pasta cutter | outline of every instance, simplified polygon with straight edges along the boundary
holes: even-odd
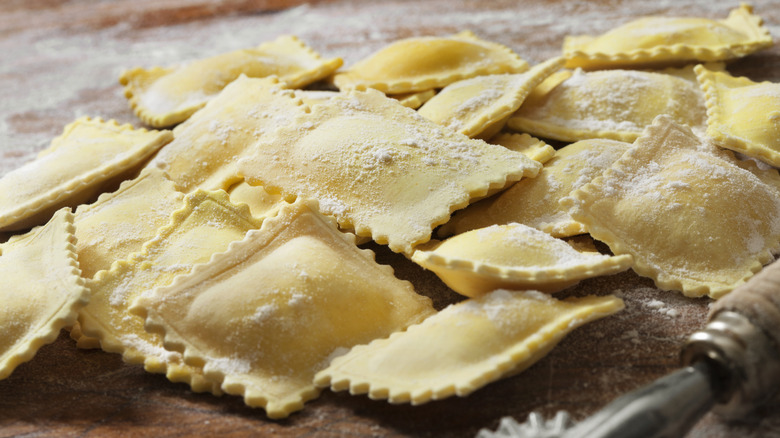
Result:
[[[770,265],[746,283],[715,303],[709,314],[707,326],[689,337],[681,352],[682,369],[659,379],[645,387],[620,397],[592,416],[574,425],[566,413],[561,412],[552,420],[545,421],[539,414],[533,412],[525,423],[519,423],[509,417],[502,418],[499,428],[494,432],[482,429],[477,438],[641,438],[683,437],[703,415],[711,410],[728,420],[744,419],[756,408],[772,398],[780,385],[780,262]]]

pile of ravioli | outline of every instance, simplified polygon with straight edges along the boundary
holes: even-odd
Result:
[[[340,58],[325,59],[295,37],[285,36],[267,43],[178,66],[128,70],[120,77],[130,104],[148,130],[91,117],[75,120],[35,160],[0,178],[0,230],[16,233],[1,246],[0,379],[67,328],[81,348],[100,348],[199,391],[237,395],[272,418],[285,418],[328,387],[395,403],[419,404],[453,395],[463,396],[497,379],[522,371],[546,354],[572,329],[623,309],[622,300],[606,294],[558,300],[551,295],[588,278],[631,269],[654,280],[659,288],[718,299],[751,277],[780,250],[780,98],[780,84],[730,76],[724,63],[772,45],[772,38],[750,6],[741,5],[723,20],[647,16],[599,36],[567,37],[562,56],[531,66],[511,49],[468,32],[399,40],[345,69]],[[434,273],[465,299],[437,312],[428,298],[358,245],[371,239]],[[538,138],[559,142],[557,150]]]

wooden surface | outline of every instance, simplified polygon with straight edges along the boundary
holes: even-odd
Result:
[[[555,1],[348,1],[316,2],[227,0],[218,2],[171,0],[96,1],[7,0],[0,2],[0,176],[28,160],[77,116],[90,115],[138,124],[123,98],[117,79],[120,70],[135,66],[167,65],[262,43],[282,34],[296,34],[327,56],[343,56],[347,65],[394,40],[415,35],[443,35],[469,28],[482,37],[508,45],[533,64],[558,54],[565,34],[601,33],[634,17],[651,14],[702,16],[722,19],[738,2],[609,0],[593,2]],[[678,368],[678,352],[686,336],[702,326],[710,302],[683,298],[679,293],[658,291],[650,281],[628,272],[614,276],[589,280],[561,295],[618,293],[627,301],[626,311],[576,330],[545,358],[520,375],[493,383],[465,398],[454,398],[413,407],[328,391],[283,422],[266,420],[263,410],[245,407],[240,397],[193,394],[185,385],[170,383],[163,376],[145,373],[142,368],[123,364],[119,356],[96,350],[78,350],[65,333],[0,383],[0,436],[319,436],[455,436],[472,437],[481,427],[495,428],[501,416],[510,415],[522,421],[532,409],[551,415],[563,408],[579,420],[624,393]],[[726,424],[713,414],[705,417],[688,436],[695,437],[780,437],[780,400],[775,400],[755,417],[740,424]],[[419,292],[432,297],[438,309],[460,299],[433,276],[380,246],[372,245],[380,262],[393,265],[399,277],[412,281]],[[780,83],[780,48],[775,47],[730,65],[731,73]],[[780,1],[755,1],[756,12],[765,18],[775,38],[780,37]]]

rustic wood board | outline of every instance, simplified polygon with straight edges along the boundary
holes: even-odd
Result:
[[[638,0],[581,2],[557,0],[507,1],[339,1],[321,2],[226,0],[222,1],[146,0],[103,1],[5,0],[0,7],[0,176],[30,159],[76,117],[86,115],[139,124],[125,102],[116,78],[122,69],[137,66],[165,65],[259,44],[282,34],[296,34],[327,56],[343,56],[347,65],[396,39],[417,35],[445,35],[469,28],[482,37],[508,45],[534,64],[558,54],[564,34],[600,33],[635,17],[654,14],[723,18],[738,3],[701,0],[646,2]],[[472,436],[482,427],[495,428],[503,415],[523,419],[534,409],[550,416],[562,408],[580,420],[618,396],[678,368],[678,351],[686,336],[703,325],[710,301],[687,299],[676,293],[657,290],[650,281],[628,272],[614,276],[589,280],[562,295],[619,293],[627,301],[626,311],[584,327],[567,337],[551,354],[520,375],[496,382],[465,398],[455,398],[419,406],[393,405],[359,396],[327,392],[285,421],[269,421],[261,410],[246,407],[239,397],[198,394],[102,351],[77,349],[65,333],[0,383],[0,436],[179,436],[202,435],[243,436]],[[727,424],[712,414],[705,417],[688,436],[695,437],[780,437],[779,398],[756,415],[740,424]],[[399,277],[412,281],[419,292],[432,297],[438,309],[461,299],[432,275],[380,246],[368,245],[377,252],[378,261],[394,266]],[[780,83],[780,49],[776,46],[730,65],[731,73]],[[756,1],[753,6],[765,19],[773,35],[780,36],[780,1]],[[670,316],[666,310],[674,309],[679,316]]]

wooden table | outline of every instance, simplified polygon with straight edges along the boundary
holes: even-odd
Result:
[[[468,28],[487,39],[506,44],[534,64],[558,54],[565,34],[599,33],[638,16],[657,14],[722,18],[738,3],[695,0],[648,2],[638,0],[581,2],[558,0],[508,1],[341,1],[319,2],[228,0],[221,1],[147,0],[102,1],[5,0],[0,6],[0,176],[27,161],[77,116],[88,115],[137,124],[116,81],[120,70],[135,66],[165,65],[259,44],[282,34],[295,34],[327,56],[342,56],[348,65],[395,39],[417,35],[445,35]],[[123,363],[117,355],[76,348],[65,332],[0,384],[0,436],[210,436],[473,436],[482,426],[494,429],[503,415],[523,419],[534,409],[549,416],[564,408],[579,420],[624,393],[678,368],[678,352],[687,335],[703,325],[710,301],[683,298],[679,293],[656,290],[651,281],[628,272],[614,276],[588,280],[562,295],[619,293],[628,305],[624,312],[576,330],[545,358],[520,375],[493,383],[465,398],[453,398],[416,407],[392,404],[328,391],[285,421],[269,421],[262,410],[245,407],[240,397],[194,394],[185,386]],[[780,437],[780,399],[776,399],[753,419],[742,424],[726,424],[714,415],[707,415],[691,432],[690,437]],[[461,299],[432,275],[382,247],[373,245],[379,262],[393,265],[399,277],[412,281],[419,292],[432,297],[438,309]],[[775,47],[730,65],[731,73],[780,83],[780,48]],[[780,1],[753,2],[775,36],[780,36]]]

